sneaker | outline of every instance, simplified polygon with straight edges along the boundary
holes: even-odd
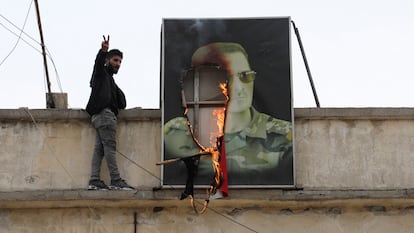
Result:
[[[134,190],[136,189],[132,187],[125,182],[126,181],[122,179],[118,179],[120,180],[114,181],[112,179],[111,184],[109,187],[111,190]]]
[[[109,190],[109,187],[101,180],[90,180],[89,183],[88,190]]]

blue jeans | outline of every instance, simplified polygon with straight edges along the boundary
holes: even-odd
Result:
[[[121,179],[116,160],[116,138],[117,118],[113,112],[109,108],[105,108],[99,113],[92,116],[91,120],[93,125],[96,130],[96,138],[93,156],[92,161],[92,165],[91,180],[100,179],[100,174],[101,164],[104,156],[105,157],[110,175],[111,180],[117,180]]]

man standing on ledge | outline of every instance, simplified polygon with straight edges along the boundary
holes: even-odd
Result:
[[[91,117],[92,124],[96,130],[96,139],[92,161],[92,170],[88,190],[106,190],[110,189],[121,190],[133,190],[134,188],[128,185],[121,177],[117,166],[116,157],[116,138],[117,118],[118,110],[126,108],[126,101],[125,96],[121,89],[117,86],[113,78],[113,74],[117,74],[121,64],[123,56],[122,51],[115,49],[108,51],[109,45],[109,34],[108,37],[103,36],[103,41],[96,58],[90,83],[91,93],[86,109]],[[100,178],[100,170],[103,157],[105,156],[112,183],[108,187]]]

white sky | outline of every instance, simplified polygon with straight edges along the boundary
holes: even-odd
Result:
[[[412,57],[414,53],[414,1],[406,0],[349,0],[345,1],[323,0],[258,0],[254,1],[234,0],[219,0],[201,1],[178,0],[174,1],[151,0],[147,1],[129,0],[114,1],[102,0],[73,0],[69,1],[39,0],[41,18],[45,43],[55,63],[63,91],[68,94],[69,108],[85,108],[90,93],[89,82],[96,53],[100,47],[103,34],[110,35],[110,48],[120,48],[124,53],[123,64],[115,80],[127,96],[128,108],[140,107],[145,108],[159,108],[160,40],[162,18],[208,18],[249,17],[273,17],[290,16],[299,29],[318,95],[322,107],[414,107],[414,71]],[[4,60],[16,43],[17,39],[6,27],[17,34],[21,33],[6,20],[9,20],[22,29],[31,0],[0,0],[0,63],[4,61],[0,68],[0,108],[17,108],[21,107],[46,108],[45,92],[47,92],[42,57],[40,53],[21,40],[8,58]],[[309,82],[296,38],[292,29],[292,68],[294,107],[313,107],[315,104]],[[24,31],[36,40],[40,41],[34,2],[33,1]],[[51,60],[48,61],[52,92],[61,92]],[[29,42],[41,52],[41,47],[23,34],[23,39]]]

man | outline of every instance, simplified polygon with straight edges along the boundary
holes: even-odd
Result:
[[[233,185],[266,184],[278,184],[293,185],[292,123],[288,121],[277,119],[264,113],[260,113],[252,106],[254,82],[256,76],[256,72],[252,70],[248,61],[248,56],[246,51],[240,44],[227,42],[218,42],[203,46],[196,50],[192,57],[192,67],[208,64],[213,64],[218,65],[227,73],[228,79],[228,91],[229,99],[226,110],[226,114],[224,136],[229,184]]]
[[[110,189],[121,190],[133,190],[134,188],[128,185],[121,177],[117,166],[116,157],[116,138],[117,118],[118,110],[126,108],[126,102],[124,94],[116,84],[113,78],[113,74],[117,74],[121,64],[123,56],[122,52],[116,49],[108,51],[109,45],[109,34],[107,39],[104,37],[99,51],[96,58],[90,83],[91,89],[92,87],[90,98],[87,105],[86,110],[90,115],[92,123],[96,131],[96,139],[92,161],[92,170],[88,190],[106,190]],[[105,156],[111,179],[111,183],[109,187],[100,179],[100,170],[103,157]]]

